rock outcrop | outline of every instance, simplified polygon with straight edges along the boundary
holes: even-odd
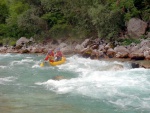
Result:
[[[29,42],[29,41],[30,40],[25,37],[21,37],[18,41],[17,39],[16,46],[21,46]]]
[[[144,33],[145,35],[146,29],[148,26],[149,25],[145,22],[137,18],[133,18],[131,19],[130,19],[127,25],[127,31],[130,36],[135,37],[139,37],[143,35]]]

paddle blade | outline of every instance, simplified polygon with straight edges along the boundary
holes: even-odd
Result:
[[[43,61],[40,65],[40,67],[43,67],[44,65]]]

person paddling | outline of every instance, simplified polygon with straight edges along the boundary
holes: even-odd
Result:
[[[54,50],[50,50],[44,60],[49,60],[50,62],[54,62]]]
[[[56,61],[58,61],[62,60],[63,55],[61,51],[60,52],[60,48],[59,47],[56,51],[55,57],[56,55]]]

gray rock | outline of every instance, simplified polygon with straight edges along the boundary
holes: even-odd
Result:
[[[115,56],[116,52],[111,48],[107,50],[107,53],[106,53],[109,58],[113,58]]]
[[[68,46],[61,48],[62,53],[65,54],[70,54],[74,53],[74,50],[72,46],[68,45]]]
[[[145,46],[146,47],[150,47],[150,40],[142,40],[140,44],[141,47]]]
[[[91,39],[86,39],[82,42],[81,46],[86,47],[88,43],[90,40]]]
[[[126,52],[117,52],[116,54],[116,58],[127,58],[128,57],[128,53]]]
[[[29,40],[30,42],[34,42],[34,40],[32,36]]]
[[[63,48],[67,46],[67,44],[65,43],[60,43],[59,48]]]
[[[132,59],[138,60],[142,60],[145,59],[144,54],[143,52],[138,50],[139,51],[135,51],[135,52],[129,54],[129,57]]]
[[[114,48],[114,50],[117,54],[117,52],[122,52],[123,51],[129,53],[129,50],[123,46],[118,46]]]
[[[145,35],[146,29],[148,25],[147,23],[137,18],[133,18],[131,19],[130,19],[127,25],[127,28],[128,34],[134,38],[135,37],[139,37],[143,35],[144,33]]]
[[[18,41],[17,39],[16,46],[18,46],[23,45],[29,42],[29,41],[30,40],[25,37],[21,37]]]
[[[131,65],[132,68],[139,68],[141,66],[137,63],[132,62]]]
[[[78,44],[75,46],[75,51],[78,53],[82,52],[81,51],[82,49],[83,51],[84,47]]]

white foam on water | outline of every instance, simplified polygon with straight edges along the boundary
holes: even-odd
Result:
[[[32,63],[36,62],[32,59],[23,59],[19,61],[13,61],[9,64],[12,66],[17,65],[22,65],[26,63]]]
[[[33,68],[40,68],[42,67],[38,64],[36,64],[31,67]]]
[[[1,69],[9,68],[7,66],[0,66],[0,70]]]
[[[34,68],[46,69],[50,69],[48,68],[54,69],[54,66],[50,66],[48,62],[45,62],[43,67],[40,66],[40,64],[44,61],[39,60],[41,61],[34,61],[34,65],[31,67]]]
[[[9,53],[5,54],[0,54],[0,57],[7,57],[7,56],[11,57],[13,56]]]
[[[25,63],[26,62],[33,62],[33,59],[22,59],[21,62]]]
[[[25,57],[28,59],[32,59],[32,57]]]
[[[69,58],[68,57],[66,63],[57,67],[60,69],[63,69],[68,71],[79,72],[86,73],[84,72],[90,71],[88,72],[95,71],[104,71],[109,70],[107,71],[112,70],[112,72],[114,67],[115,70],[114,71],[118,70],[122,68],[122,70],[130,69],[131,67],[130,68],[129,63],[125,63],[114,61],[115,62],[103,61],[95,60],[87,59],[76,56],[73,56]],[[115,66],[116,64],[116,68]]]
[[[150,92],[150,82],[147,74],[147,70],[142,68],[135,69],[131,69],[130,65],[128,63],[116,62],[100,61],[96,60],[86,59],[75,56],[72,57],[68,58],[67,57],[67,62],[65,64],[58,66],[58,68],[67,71],[71,71],[78,74],[77,78],[67,79],[58,81],[50,79],[49,81],[34,83],[37,85],[41,85],[45,86],[46,89],[53,91],[59,94],[74,93],[98,99],[107,100],[108,102],[117,106],[125,108],[130,106],[140,108],[146,107],[148,110],[150,106],[146,105],[150,102],[148,99],[143,105],[143,102],[144,94]],[[117,66],[120,68],[111,68],[115,66]]]
[[[3,85],[10,83],[8,82],[12,82],[16,80],[18,78],[12,76],[8,77],[0,78],[0,84],[4,84]]]
[[[8,53],[6,54],[0,54],[0,57],[4,58],[9,57],[20,57],[22,55],[20,54],[14,54]]]

